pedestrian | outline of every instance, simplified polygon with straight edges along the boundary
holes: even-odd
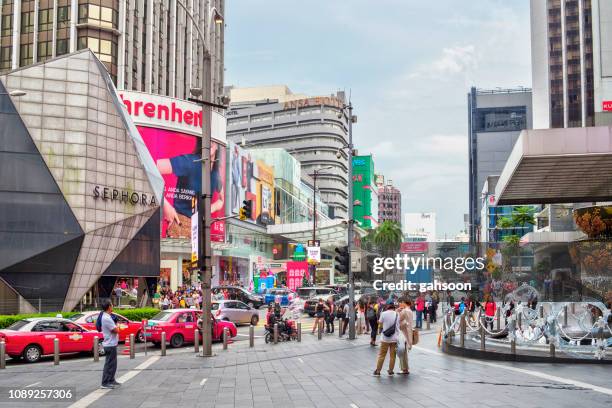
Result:
[[[416,328],[422,328],[423,317],[423,313],[425,309],[425,301],[422,294],[419,294],[415,302],[416,316]]]
[[[450,290],[448,290],[447,293],[448,306],[449,310],[454,310],[455,308],[455,304],[454,298]]]
[[[312,328],[312,332],[313,336],[315,334],[315,330],[322,330],[323,325],[324,321],[325,311],[326,306],[325,305],[322,298],[319,298],[318,302],[315,307],[315,320]]]
[[[344,318],[345,314],[344,309],[345,302],[343,301],[336,307],[335,316],[338,321],[338,326],[339,334],[341,337],[344,333],[343,332]]]
[[[485,310],[485,321],[486,319],[485,328],[490,325],[490,329],[492,332],[493,328],[493,324],[496,311],[497,307],[495,302],[492,299],[489,294],[489,296],[487,296],[484,308]]]
[[[378,304],[372,298],[368,303],[366,309],[366,318],[370,327],[370,334],[371,338],[370,343],[371,346],[376,346],[376,340],[378,329],[378,312],[377,314]]]
[[[411,350],[413,338],[413,314],[411,309],[412,305],[412,302],[406,298],[400,298],[399,317],[399,327],[403,335],[404,347],[404,351],[400,356],[400,365],[401,373],[405,375],[409,375],[408,352]]]
[[[334,321],[335,317],[334,313],[336,308],[334,302],[333,297],[329,297],[327,300],[327,307],[325,311],[326,333],[334,333]]]
[[[99,316],[100,322],[100,327],[104,338],[102,344],[105,354],[105,362],[103,370],[101,389],[113,389],[122,385],[115,380],[115,376],[117,368],[117,357],[118,335],[118,330],[112,316],[113,307],[111,300],[106,300],[102,303],[103,313]]]
[[[362,335],[365,330],[365,306],[364,306],[362,301],[360,300],[357,304],[357,319],[356,321],[357,335]]]
[[[382,328],[381,347],[378,354],[376,369],[373,374],[375,376],[380,376],[380,372],[384,363],[387,352],[390,352],[388,375],[392,376],[395,363],[398,337],[399,331],[399,320],[394,302],[387,305],[387,310],[380,314],[379,324]]]
[[[344,315],[343,320],[343,327],[342,334],[344,335],[348,326],[350,318],[350,312],[349,301],[347,300],[344,305],[343,308]]]

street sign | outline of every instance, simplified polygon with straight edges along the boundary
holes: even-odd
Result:
[[[191,217],[191,260],[192,264],[197,264],[198,258],[199,235],[198,226],[198,212],[196,211]]]
[[[320,247],[320,240],[308,240],[308,247]]]
[[[307,249],[308,261],[311,262],[320,262],[321,258],[321,248],[318,246],[309,246]]]

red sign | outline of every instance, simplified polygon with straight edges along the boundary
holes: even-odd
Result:
[[[305,276],[309,279],[308,264],[306,261],[289,261],[286,263],[287,275],[287,280],[286,284],[289,289],[294,291],[298,288],[302,286],[303,277]]]
[[[427,252],[428,248],[428,242],[403,242],[401,243],[400,252],[403,253],[420,253]]]
[[[603,101],[602,103],[602,107],[603,111],[612,111],[612,101]]]

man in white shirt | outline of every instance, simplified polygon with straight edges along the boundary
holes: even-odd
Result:
[[[105,353],[105,362],[103,370],[102,383],[101,388],[106,389],[113,389],[119,387],[120,383],[115,380],[115,376],[117,368],[117,357],[118,335],[118,330],[112,316],[112,312],[113,308],[110,300],[105,300],[102,305],[103,309],[103,313],[101,313],[101,327],[104,338],[102,345]]]
[[[394,370],[399,330],[399,320],[395,305],[394,303],[389,303],[386,310],[380,315],[379,322],[379,327],[382,327],[382,335],[376,369],[373,374],[375,376],[379,376],[386,357],[387,351],[389,351],[390,355],[388,374],[390,375],[394,375]]]

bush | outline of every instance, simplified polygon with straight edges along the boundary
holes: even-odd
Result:
[[[54,317],[60,313],[64,318],[68,318],[80,312],[48,312],[50,313],[34,314],[2,315],[0,315],[0,329],[3,329],[22,319],[38,317]],[[159,312],[159,309],[153,308],[142,308],[138,309],[116,309],[115,311],[130,320],[139,322],[143,319],[149,319]]]

